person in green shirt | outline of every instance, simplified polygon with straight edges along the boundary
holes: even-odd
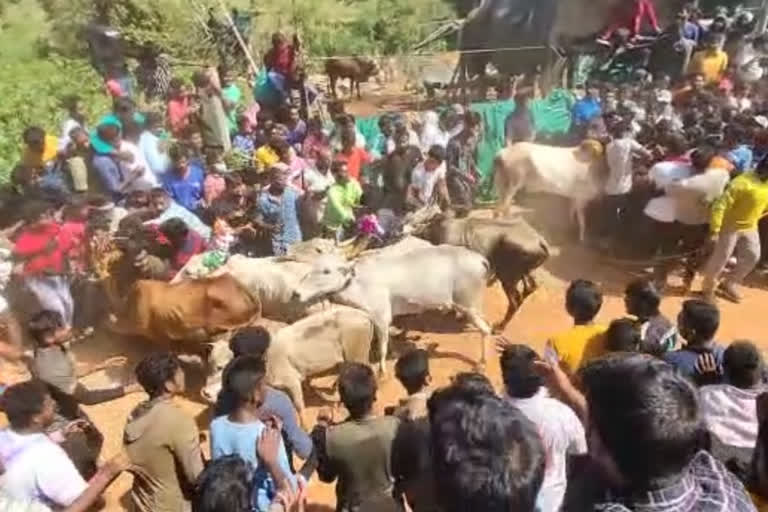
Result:
[[[337,240],[343,239],[346,229],[353,225],[355,221],[355,208],[359,207],[363,192],[358,181],[350,177],[346,161],[337,161],[333,163],[331,171],[336,182],[327,191],[327,203],[323,220],[323,225],[326,230],[334,235]]]
[[[221,86],[221,96],[223,101],[223,105],[228,119],[230,130],[230,134],[235,134],[238,130],[238,125],[237,121],[238,115],[238,108],[242,101],[243,96],[242,92],[233,79],[231,72],[226,68],[222,66],[219,71]]]
[[[747,172],[734,179],[719,199],[713,203],[711,211],[710,229],[714,249],[704,271],[704,279],[702,287],[703,295],[710,301],[714,298],[716,282],[733,254],[737,257],[736,267],[720,285],[719,290],[727,300],[738,303],[742,300],[737,288],[746,276],[753,270],[760,258],[761,248],[758,226],[759,221],[768,209],[768,158],[761,161],[754,172]]]

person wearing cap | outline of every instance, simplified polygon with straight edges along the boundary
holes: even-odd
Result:
[[[725,298],[737,303],[742,300],[737,288],[743,280],[754,268],[760,259],[761,251],[758,223],[763,214],[768,210],[768,158],[764,158],[753,172],[743,173],[732,181],[719,199],[715,201],[711,210],[710,229],[714,250],[704,270],[705,277],[702,287],[704,295],[709,301],[714,299],[716,283],[731,257],[735,255],[737,259],[737,265],[727,278],[720,284],[719,290]]]
[[[704,41],[704,49],[694,53],[688,68],[688,74],[691,75],[699,74],[703,76],[706,84],[717,84],[722,78],[728,67],[729,58],[727,53],[721,49],[721,38],[710,33]]]
[[[91,147],[93,154],[91,161],[91,176],[89,176],[89,188],[93,187],[94,192],[106,195],[117,201],[123,198],[128,187],[141,176],[141,173],[126,174],[121,167],[120,157],[118,153],[122,137],[121,124],[115,119],[107,119],[98,126],[95,133],[91,137]]]
[[[271,238],[273,255],[282,256],[286,254],[289,247],[294,244],[302,241],[302,234],[298,217],[300,192],[289,184],[290,169],[284,163],[277,163],[270,168],[270,183],[260,195],[257,202],[257,208],[260,218],[253,223],[268,232]]]

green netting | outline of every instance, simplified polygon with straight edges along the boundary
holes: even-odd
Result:
[[[494,196],[492,173],[493,161],[497,153],[505,145],[505,121],[507,117],[515,108],[514,101],[498,101],[477,103],[470,105],[470,109],[480,114],[483,120],[484,127],[483,138],[478,148],[477,157],[477,167],[481,176],[481,181],[478,199],[482,201],[491,200]],[[567,133],[570,129],[571,123],[570,111],[574,100],[570,92],[563,89],[556,89],[548,97],[531,102],[531,110],[534,123],[537,132],[542,134],[555,135]],[[371,145],[378,137],[380,132],[378,126],[379,116],[362,117],[357,119],[357,128]]]

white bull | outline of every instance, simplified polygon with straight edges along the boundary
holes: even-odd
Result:
[[[497,155],[494,161],[494,180],[499,199],[496,216],[506,216],[517,193],[522,189],[531,192],[541,192],[561,196],[571,200],[572,210],[578,224],[580,241],[584,241],[586,232],[585,210],[588,203],[599,196],[602,192],[605,173],[605,162],[603,156],[595,154],[594,148],[578,147],[558,147],[522,142],[504,148]]]
[[[315,314],[279,330],[273,337],[265,355],[267,383],[288,393],[301,416],[304,406],[302,384],[306,379],[336,372],[339,365],[345,362],[356,362],[368,364],[370,360],[370,350],[374,335],[374,328],[371,318],[366,312],[343,306],[333,306],[331,309]],[[233,356],[227,342],[216,342],[213,346],[208,358],[209,374],[202,396],[209,401],[215,401],[222,386],[222,372]]]
[[[336,302],[358,308],[370,313],[376,328],[376,335],[380,345],[380,371],[384,374],[389,338],[389,328],[394,317],[409,314],[416,314],[431,310],[448,308],[460,312],[483,333],[480,363],[485,365],[487,338],[491,333],[491,328],[482,316],[482,306],[483,294],[489,278],[489,263],[483,256],[464,248],[452,246],[433,246],[409,251],[404,254],[367,259],[356,263],[331,255],[323,256],[317,259],[312,270],[301,282],[294,297],[304,304],[327,297]]]

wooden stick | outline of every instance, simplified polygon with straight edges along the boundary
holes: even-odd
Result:
[[[240,33],[231,17],[223,0],[219,0],[220,7],[234,34],[241,48],[244,52],[248,60],[251,67],[251,71],[255,77],[258,73],[258,67],[255,62]]]

